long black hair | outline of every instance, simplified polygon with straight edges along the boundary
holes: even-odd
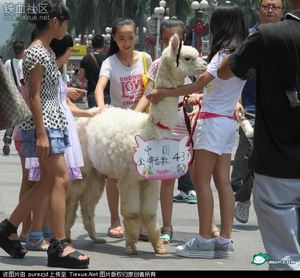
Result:
[[[115,40],[114,39],[115,34],[116,34],[119,27],[127,25],[131,25],[133,27],[134,31],[136,30],[136,26],[134,21],[132,19],[126,18],[118,18],[113,22],[112,27],[111,39],[110,46],[108,53],[108,57],[113,55],[119,51],[119,48]]]
[[[63,56],[66,52],[69,47],[73,47],[73,41],[72,37],[68,34],[67,34],[61,39],[53,39],[50,44],[50,46],[55,54],[57,59]]]
[[[210,53],[208,57],[208,62],[210,62],[214,55],[218,52],[223,49],[232,52],[241,45],[241,44],[248,35],[248,30],[245,23],[244,16],[241,10],[238,5],[232,4],[225,4],[217,7],[212,14],[210,20],[211,47]]]
[[[70,11],[67,6],[63,4],[64,3],[60,0],[43,0],[35,6],[30,7],[29,11],[27,12],[28,20],[31,24],[32,23],[36,24],[36,28],[40,31],[45,29],[46,28],[48,23],[52,18],[56,17],[61,23],[66,20],[70,20]]]

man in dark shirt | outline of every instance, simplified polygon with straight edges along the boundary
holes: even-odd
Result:
[[[269,269],[289,269],[300,270],[299,222],[300,192],[300,92],[300,0],[288,0],[293,10],[285,16],[285,20],[272,24],[261,25],[258,32],[250,35],[237,51],[224,60],[218,71],[219,78],[228,79],[234,74],[239,77],[245,77],[251,68],[255,68],[257,73],[256,117],[254,136],[254,185],[253,198],[259,226],[266,251],[270,257],[269,264]],[[272,265],[271,260],[280,262]]]
[[[100,35],[95,35],[92,40],[93,52],[90,53],[83,57],[82,62],[81,60],[80,66],[79,79],[82,80],[87,79],[87,96],[88,104],[89,108],[97,106],[95,100],[94,92],[96,87],[99,76],[99,74],[102,63],[107,56],[101,51],[104,45],[104,38]],[[106,91],[106,102],[109,102],[108,98],[110,94]]]
[[[239,143],[234,158],[231,176],[231,183],[232,187],[235,192],[235,199],[236,203],[235,212],[235,219],[242,223],[248,223],[249,211],[251,203],[250,199],[253,185],[253,172],[249,162],[253,147],[253,138],[247,138],[240,126],[239,131]],[[260,0],[258,8],[259,22],[249,29],[249,35],[257,31],[260,24],[273,23],[280,21],[284,14],[285,7],[284,0]],[[246,118],[250,121],[251,125],[254,126],[255,117],[256,75],[254,70],[253,73],[246,83],[243,89],[241,98]]]

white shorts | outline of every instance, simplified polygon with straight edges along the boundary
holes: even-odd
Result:
[[[237,125],[236,121],[225,117],[218,117],[220,118],[198,119],[197,123],[193,137],[194,145],[194,150],[203,149],[215,153],[219,155],[226,154],[231,154],[235,142],[235,138]]]

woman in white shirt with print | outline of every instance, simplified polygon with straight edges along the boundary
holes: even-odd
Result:
[[[114,20],[112,27],[112,35],[110,48],[107,59],[103,61],[100,72],[98,81],[95,92],[96,104],[101,108],[105,107],[104,100],[104,90],[109,80],[110,82],[111,106],[127,109],[134,109],[139,101],[143,97],[146,85],[143,80],[143,75],[146,74],[145,68],[148,69],[152,61],[150,55],[135,50],[136,36],[135,32],[136,28],[134,21],[130,19],[122,18]],[[111,225],[108,230],[107,234],[111,237],[123,237],[124,233],[120,220],[119,213],[119,193],[116,185],[118,181],[108,177],[108,184],[106,188],[108,203],[111,215]]]

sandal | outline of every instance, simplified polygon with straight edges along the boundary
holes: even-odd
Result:
[[[168,244],[172,242],[173,234],[173,230],[172,226],[164,226],[166,227],[162,227],[161,230],[160,239],[163,244]]]
[[[246,223],[248,222],[249,216],[249,211],[251,204],[251,200],[243,202],[239,201],[236,202],[235,211],[235,219],[240,222],[245,224]]]
[[[220,236],[220,231],[217,227],[215,230],[211,230],[211,238],[216,238]]]
[[[123,238],[124,236],[124,230],[122,226],[118,226],[113,228],[111,227],[109,227],[107,233],[108,236],[114,238]]]
[[[45,240],[44,236],[43,231],[30,231],[27,238],[25,246],[27,250],[34,251],[47,251],[48,247],[49,247],[49,243]]]
[[[79,256],[85,256],[76,250],[72,252],[65,256],[61,256],[63,252],[63,251],[66,247],[71,246],[70,243],[65,240],[61,240],[55,239],[57,240],[51,240],[50,245],[47,252],[48,256],[48,266],[51,267],[71,268],[76,269],[84,269],[88,268],[89,262],[89,258],[84,260],[79,260]]]
[[[52,230],[50,228],[47,228],[43,229],[43,235],[46,240],[50,242],[52,235]]]
[[[0,247],[2,247],[8,254],[14,258],[23,258],[27,252],[27,251],[22,245],[20,241],[21,240],[10,240],[9,237],[10,236],[17,233],[17,227],[14,226],[6,219],[0,223]]]

